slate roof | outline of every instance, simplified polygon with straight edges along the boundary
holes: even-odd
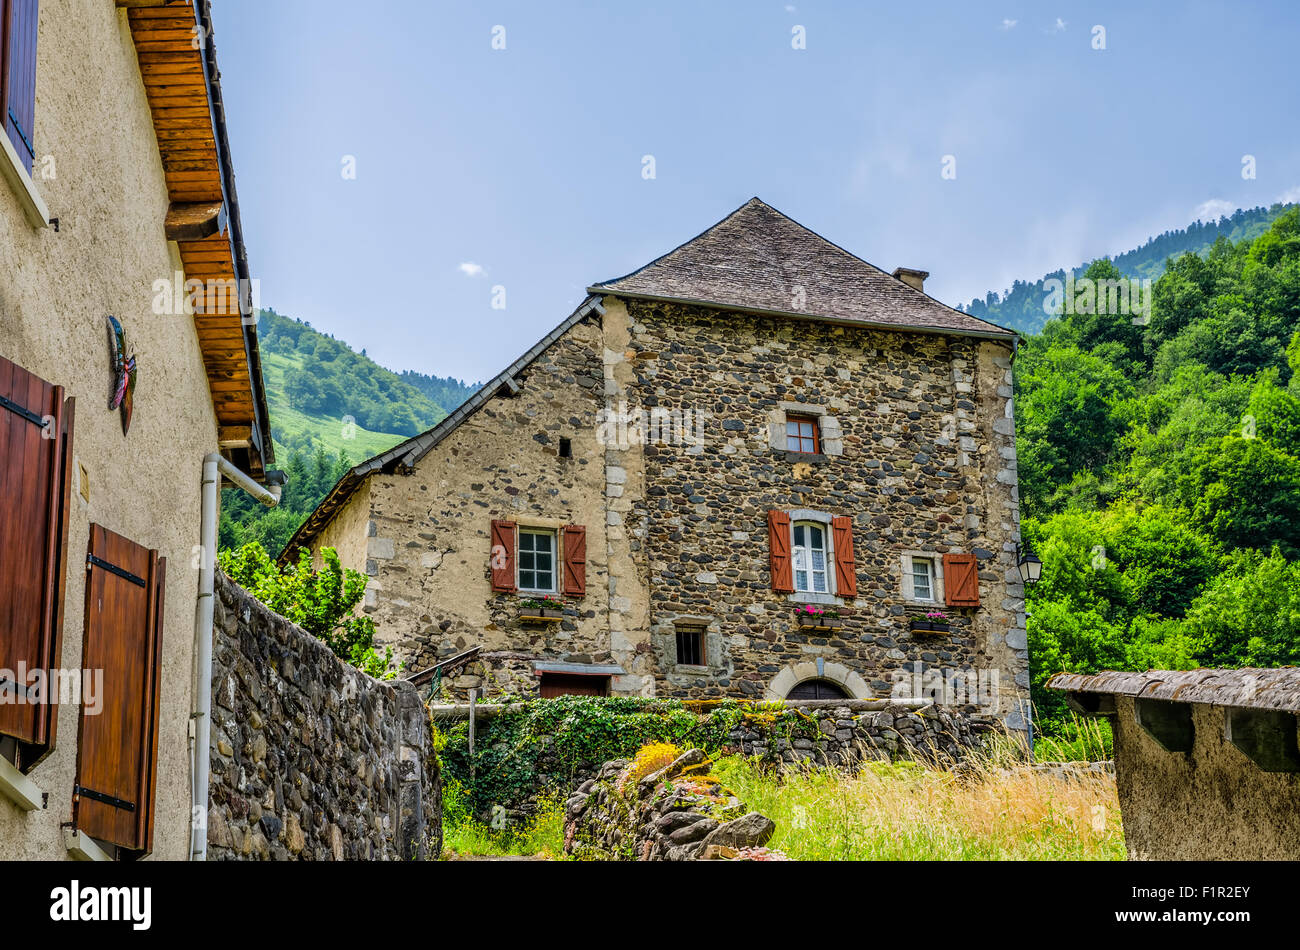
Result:
[[[1047,682],[1049,688],[1073,692],[1100,693],[1182,702],[1300,712],[1300,667],[1276,668],[1202,669],[1186,671],[1165,671],[1127,672],[1105,671],[1095,674],[1057,673]]]
[[[700,235],[628,275],[590,286],[588,293],[687,302],[741,310],[888,328],[915,329],[1012,339],[1015,332],[955,310],[818,235],[755,197]]]

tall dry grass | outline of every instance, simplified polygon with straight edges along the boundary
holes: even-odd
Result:
[[[1064,777],[1029,768],[1003,748],[997,748],[959,774],[916,762],[871,763],[851,777],[828,770],[805,769],[780,776],[750,760],[732,757],[718,762],[713,771],[750,806],[773,819],[778,829],[769,846],[801,860],[1122,860],[1125,853],[1114,777]]]

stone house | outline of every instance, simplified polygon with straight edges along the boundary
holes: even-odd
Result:
[[[0,5],[0,71],[6,127],[0,138],[0,547],[0,860],[153,857],[185,860],[207,809],[191,798],[207,725],[200,690],[202,586],[212,575],[211,547],[203,549],[204,514],[214,527],[218,470],[249,485],[269,479],[273,460],[242,239],[207,0],[162,4],[64,0],[9,0]]]
[[[1019,729],[1028,687],[1022,587],[1016,565],[1019,526],[1011,374],[1015,334],[950,308],[925,294],[923,270],[881,271],[754,198],[700,235],[628,276],[594,285],[579,308],[438,426],[350,469],[291,540],[282,557],[330,546],[370,579],[365,606],[412,673],[479,648],[450,682],[454,696],[480,685],[491,695],[575,692],[674,697],[873,698],[944,688],[951,704],[994,707]],[[913,629],[935,610],[948,616],[931,631]],[[807,606],[839,613],[832,621],[808,616]]]
[[[1219,860],[1300,860],[1300,668],[1226,670],[1059,673],[1047,685],[1066,692],[1069,705],[1081,715],[1109,717],[1113,725],[1115,772],[1125,840],[1130,859],[1170,861]]]

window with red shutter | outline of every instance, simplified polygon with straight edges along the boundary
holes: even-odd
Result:
[[[8,693],[0,703],[0,735],[17,738],[17,766],[27,771],[54,747],[57,719],[57,690],[29,692],[39,684],[30,676],[31,671],[48,671],[60,665],[74,403],[60,387],[48,383],[0,356],[0,671],[0,689]],[[20,669],[28,671],[27,682],[17,682]]]
[[[852,528],[852,519],[845,516],[834,516],[832,520],[832,543],[836,572],[836,594],[842,597],[856,597],[856,568],[854,554]]]
[[[155,552],[97,525],[92,525],[87,563],[84,669],[103,672],[97,704],[82,703],[81,729],[73,812],[75,828],[102,842],[136,852],[152,850],[157,757],[161,644],[165,598],[164,581],[166,562]]]
[[[0,0],[0,7],[3,11],[3,38],[0,42],[0,113],[6,134],[27,171],[32,173],[34,158],[34,129],[36,66],[38,20],[38,0]]]
[[[794,588],[791,551],[790,517],[786,511],[770,510],[768,516],[770,571],[773,591],[783,593],[794,593]]]
[[[493,520],[491,526],[490,568],[491,572],[492,590],[499,592],[514,592],[516,588],[516,525],[513,521]]]
[[[586,547],[585,526],[569,525],[564,527],[562,534],[563,582],[563,591],[564,595],[580,597],[585,596],[585,581]]]
[[[974,554],[945,554],[942,559],[944,572],[945,604],[951,607],[973,607],[979,605],[979,593],[977,563]]]

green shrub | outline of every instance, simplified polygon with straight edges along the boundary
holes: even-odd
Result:
[[[392,667],[392,649],[387,647],[382,658],[374,648],[374,619],[350,613],[364,595],[367,578],[358,572],[342,568],[336,549],[325,547],[321,552],[324,565],[320,571],[312,571],[310,551],[300,550],[298,564],[278,567],[260,544],[253,542],[233,551],[222,551],[219,556],[220,567],[230,578],[268,607],[324,642],[336,656],[375,678],[393,679],[401,667]]]

